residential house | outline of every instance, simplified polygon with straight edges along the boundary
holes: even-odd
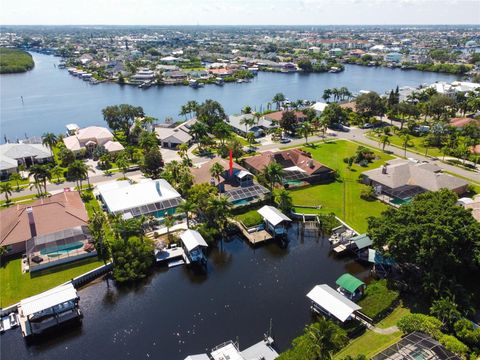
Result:
[[[22,253],[26,251],[27,241],[55,234],[56,240],[62,240],[66,238],[61,236],[63,232],[88,226],[88,218],[85,206],[78,192],[70,191],[66,191],[47,198],[42,198],[28,205],[15,205],[0,211],[0,246],[5,246],[9,255]],[[62,236],[69,236],[67,233]]]
[[[385,60],[386,62],[390,62],[399,63],[400,62],[402,58],[402,54],[397,52],[390,52],[385,55]]]
[[[35,164],[43,164],[52,161],[53,157],[51,151],[45,146],[41,144],[10,143],[9,143],[0,145],[0,178],[3,179],[7,178],[12,173],[16,172],[19,165],[24,165],[28,167]]]
[[[472,213],[472,215],[476,220],[480,222],[480,195],[477,195],[472,198],[460,198],[457,203],[458,205],[462,206],[466,209],[471,209]]]
[[[233,131],[242,136],[245,137],[248,132],[252,132],[255,136],[257,138],[264,136],[267,131],[272,129],[278,127],[278,123],[273,122],[262,116],[257,122],[253,114],[243,114],[241,115],[233,115],[229,116],[228,123],[231,127]],[[242,122],[247,119],[253,122],[254,120],[254,125],[247,125]]]
[[[156,135],[160,142],[162,147],[172,149],[176,149],[179,145],[184,144],[190,145],[193,138],[183,124],[175,128],[171,128],[163,127],[159,126],[155,128]]]
[[[77,153],[84,149],[89,152],[99,146],[104,146],[108,151],[117,152],[123,150],[124,148],[120,143],[114,140],[114,136],[106,127],[90,126],[76,131],[74,135],[63,138],[63,141],[67,149],[71,150],[72,152]]]
[[[132,184],[128,181],[115,181],[105,184],[98,185],[95,193],[104,205],[105,210],[112,214],[117,214],[122,215],[126,219],[143,215],[147,215],[162,218],[168,215],[173,215],[176,211],[176,209],[182,200],[180,194],[164,179],[159,179],[155,180],[149,179],[145,179],[138,183]]]
[[[244,164],[246,168],[256,174],[261,173],[266,166],[272,162],[275,162],[281,165],[283,169],[283,179],[284,185],[291,186],[299,185],[301,183],[321,183],[331,181],[334,177],[334,170],[333,170],[310,157],[309,154],[299,149],[290,149],[276,152],[268,151],[245,159]]]
[[[450,125],[456,128],[461,129],[465,126],[469,124],[473,124],[478,126],[479,128],[480,126],[480,120],[470,118],[466,117],[458,117],[456,118],[452,118],[450,121]]]
[[[243,205],[263,199],[265,195],[269,193],[267,189],[255,182],[253,174],[248,171],[243,167],[233,161],[230,173],[230,162],[217,156],[198,167],[191,168],[194,184],[208,183],[217,187],[220,193],[224,195],[235,205]],[[220,164],[225,171],[217,178],[212,177],[210,170],[215,163]]]
[[[316,112],[317,116],[320,116],[328,105],[327,103],[321,102],[316,102],[315,104],[310,107]]]
[[[403,200],[407,200],[420,193],[427,191],[437,191],[443,188],[451,190],[460,195],[466,192],[468,186],[468,182],[462,179],[442,172],[440,167],[431,163],[416,163],[411,161],[400,159],[395,159],[386,163],[381,167],[367,171],[363,173],[363,182],[374,187],[377,194],[384,194],[395,199]]]
[[[278,124],[282,119],[282,117],[285,111],[277,111],[264,115],[265,119]],[[300,111],[294,111],[294,114],[297,122],[299,123],[303,122],[307,120],[307,116]]]

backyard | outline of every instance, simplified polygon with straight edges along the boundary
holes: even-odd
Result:
[[[337,171],[339,175],[339,179],[329,184],[311,186],[301,189],[291,191],[294,205],[321,206],[321,209],[304,208],[296,207],[294,210],[301,213],[334,213],[356,230],[360,232],[365,232],[367,228],[366,218],[370,216],[378,216],[382,211],[386,210],[388,206],[378,201],[368,201],[361,199],[360,195],[362,190],[367,187],[358,182],[359,175],[364,171],[378,167],[387,160],[392,159],[391,156],[378,151],[374,151],[378,159],[364,167],[354,164],[349,170],[347,164],[343,162],[344,158],[354,155],[359,145],[351,142],[342,140],[315,144],[314,147],[304,147],[302,149],[311,153],[314,159],[324,164]]]
[[[104,264],[100,261],[95,258],[88,259],[70,264],[62,265],[45,270],[31,276],[30,273],[22,274],[21,267],[21,259],[14,259],[9,261],[0,268],[0,307],[3,308],[13,304],[25,298],[42,292],[59,285]]]

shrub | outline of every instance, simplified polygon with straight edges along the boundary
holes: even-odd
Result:
[[[477,347],[475,348],[480,349],[480,328],[475,328],[472,322],[466,319],[462,319],[457,321],[454,325],[454,329],[456,337],[458,338],[466,344],[472,347]]]
[[[360,197],[364,200],[369,201],[375,200],[375,191],[373,187],[372,186],[368,186],[364,188],[361,191]]]
[[[467,354],[469,352],[469,348],[463,343],[459,340],[453,336],[449,335],[444,335],[440,337],[439,342],[448,350],[460,356]]]
[[[387,282],[384,278],[383,280],[375,281],[369,284],[365,292],[365,297],[359,301],[359,305],[362,306],[362,311],[368,316],[373,319],[377,319],[384,315],[388,310],[392,308],[398,298],[399,294],[397,291],[388,289]]]
[[[442,325],[441,321],[436,318],[435,317],[416,313],[418,314],[410,314],[405,316],[400,319],[397,325],[401,331],[407,334],[415,331],[419,331],[427,334],[437,339],[442,335],[441,330]]]

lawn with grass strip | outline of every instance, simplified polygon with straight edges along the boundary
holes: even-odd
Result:
[[[104,264],[95,257],[81,261],[75,262],[71,264],[60,265],[43,271],[39,271],[39,274],[29,274],[31,273],[22,274],[21,267],[21,259],[14,259],[9,261],[0,268],[0,307],[4,308],[17,302],[24,298],[34,295],[52,288],[59,285]]]
[[[358,182],[359,175],[364,171],[378,167],[393,157],[378,151],[374,151],[378,158],[366,167],[355,165],[349,170],[346,163],[343,162],[343,158],[353,156],[359,145],[348,141],[339,140],[316,144],[314,147],[304,147],[302,149],[311,153],[314,159],[337,171],[339,175],[339,179],[329,184],[317,185],[291,191],[292,198],[295,205],[301,205],[316,206],[321,205],[321,209],[301,208],[298,207],[293,210],[300,213],[334,213],[340,218],[346,222],[356,230],[360,232],[366,231],[367,227],[366,218],[370,216],[377,216],[389,206],[378,201],[368,201],[361,199],[360,195],[362,190],[367,186]]]
[[[242,222],[246,227],[250,227],[262,223],[262,219],[261,215],[257,212],[257,209],[253,209],[246,212],[242,214],[236,215],[235,217],[237,220]]]
[[[423,143],[425,137],[421,137],[412,135],[410,135],[410,139],[407,146],[407,151],[414,152],[418,153],[425,156],[426,149]],[[391,144],[402,149],[404,149],[403,143],[404,141],[399,135],[393,135],[388,137]],[[436,147],[429,147],[426,155],[440,157],[443,155],[440,149]],[[375,135],[373,132],[368,133],[368,137],[375,141],[379,142],[380,136]],[[389,144],[384,148],[388,151]],[[378,146],[383,146],[380,142]]]
[[[368,359],[382,350],[396,342],[401,338],[402,332],[398,331],[391,334],[386,335],[375,333],[368,329],[364,334],[357,338],[353,340],[341,351],[335,354],[333,358],[338,360],[343,359],[348,356],[356,357],[356,355],[364,354]]]

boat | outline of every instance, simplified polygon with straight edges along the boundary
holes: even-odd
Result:
[[[218,85],[222,86],[224,85],[224,81],[223,78],[219,77],[218,76],[215,80],[215,84]]]
[[[10,313],[8,317],[10,324],[11,328],[14,328],[18,326],[19,324],[17,316],[15,313]]]

